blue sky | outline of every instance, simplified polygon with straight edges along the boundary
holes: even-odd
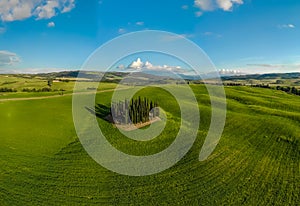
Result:
[[[160,30],[177,33],[192,40],[205,51],[219,69],[239,70],[248,73],[283,72],[300,71],[300,2],[296,0],[167,0],[160,1],[156,0],[124,0],[120,1],[112,0],[84,0],[54,0],[50,1],[40,0],[3,0],[0,4],[0,72],[43,72],[63,70],[78,70],[92,52],[107,41],[126,33],[144,30]],[[151,61],[151,56],[148,61],[156,65],[164,65],[163,59]]]

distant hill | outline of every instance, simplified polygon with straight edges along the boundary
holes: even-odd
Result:
[[[296,72],[294,73],[278,73],[260,74],[251,74],[247,75],[231,76],[222,77],[223,80],[243,80],[252,79],[256,80],[271,79],[291,79],[300,78],[300,72]]]
[[[82,71],[64,71],[60,72],[44,73],[35,74],[31,76],[35,76],[49,78],[77,78],[80,72],[80,76],[81,78],[92,79],[97,79],[104,74],[103,73],[103,72]],[[127,73],[121,72],[107,72],[109,73],[105,73],[105,79],[106,77],[108,78],[117,77],[121,78],[127,75]]]
[[[32,74],[26,74],[25,76],[22,74],[14,74],[14,76],[22,76],[28,78],[40,77],[47,79],[52,78],[50,79],[69,78],[77,78],[80,72],[80,77],[85,79],[98,81],[101,76],[103,81],[112,82],[118,82],[130,74],[130,78],[135,78],[139,77],[140,78],[153,79],[162,81],[169,80],[178,80],[180,76],[180,78],[187,80],[199,80],[199,77],[195,75],[178,74],[178,76],[170,73],[165,73],[153,72],[149,73],[143,72],[136,72],[132,73],[124,72],[108,72],[104,74],[103,72],[91,71],[76,71],[67,71],[46,73]],[[288,73],[279,73],[257,74],[242,74],[238,75],[237,73],[227,73],[225,74],[220,72],[218,76],[217,73],[211,73],[203,74],[201,78],[210,79],[214,79],[220,76],[223,81],[230,80],[234,81],[235,80],[258,80],[279,79],[296,79],[300,78],[300,72]]]

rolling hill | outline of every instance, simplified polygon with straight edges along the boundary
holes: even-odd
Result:
[[[242,87],[227,87],[226,91],[228,108],[226,126],[220,142],[212,155],[204,162],[198,162],[199,152],[210,124],[210,103],[208,93],[203,85],[191,85],[199,104],[201,122],[196,141],[189,153],[176,165],[165,171],[152,176],[134,177],[120,175],[103,168],[90,158],[78,140],[72,121],[72,96],[64,96],[48,99],[13,101],[0,101],[0,137],[0,205],[117,205],[121,204],[132,205],[282,205],[298,205],[300,198],[300,174],[299,170],[300,148],[300,97],[279,91],[260,88]],[[176,134],[176,128],[180,121],[180,114],[176,105],[163,90],[148,88],[139,93],[145,96],[154,96],[162,102],[161,107],[167,112],[169,125],[159,137],[147,142],[139,142],[127,139],[115,128],[108,122],[98,118],[99,125],[108,136],[109,142],[117,148],[127,153],[138,155],[145,155],[155,153],[162,150],[172,142]],[[108,91],[97,95],[96,101],[105,105],[109,105],[112,92]]]

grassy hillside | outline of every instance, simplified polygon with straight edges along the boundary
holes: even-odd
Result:
[[[246,75],[232,76],[222,77],[224,84],[229,84],[231,83],[245,85],[252,85],[259,84],[270,85],[270,87],[283,86],[288,86],[293,87],[300,88],[300,80],[299,82],[300,77],[300,73],[270,73],[268,74],[254,74]]]
[[[57,95],[71,95],[75,84],[74,78],[69,81],[62,81],[54,80],[52,83],[50,92],[37,92],[44,88],[50,88],[48,85],[48,81],[47,76],[23,75],[0,75],[0,89],[5,88],[16,90],[16,92],[0,92],[0,102],[2,98],[3,99],[25,98],[36,97],[41,97]],[[107,83],[103,84],[100,84],[97,90],[99,91],[108,89],[112,89],[116,87],[116,83]],[[97,88],[90,88],[90,82],[82,82],[82,92],[88,92],[93,90]],[[23,89],[27,89],[31,90],[35,88],[36,92],[24,92]],[[64,80],[68,80],[71,78],[64,78]]]
[[[155,175],[143,177],[130,177],[117,174],[107,170],[96,163],[89,157],[77,139],[72,120],[71,96],[63,96],[51,99],[0,102],[0,205],[116,205],[120,204],[141,205],[195,205],[297,205],[300,200],[300,173],[299,169],[300,149],[300,97],[273,90],[245,87],[230,87],[226,88],[228,108],[227,119],[224,133],[219,144],[213,154],[204,162],[198,162],[199,153],[210,123],[210,105],[208,93],[203,85],[192,85],[198,101],[201,114],[201,123],[196,142],[189,153],[178,163],[170,169]],[[114,127],[104,120],[98,119],[99,123],[106,134],[110,134],[108,139],[116,147],[125,152],[138,155],[154,153],[160,151],[169,145],[175,137],[180,118],[177,104],[166,92],[159,89],[146,89],[141,91],[140,95],[151,96],[159,100],[161,107],[166,111],[168,118],[167,129],[159,137],[148,142],[138,142],[125,138]],[[103,104],[108,105],[112,92],[98,94],[96,101]]]

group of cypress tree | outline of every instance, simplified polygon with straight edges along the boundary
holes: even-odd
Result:
[[[112,115],[114,119],[114,122],[120,124],[134,124],[147,122],[156,117],[159,116],[159,112],[158,103],[154,101],[150,100],[146,98],[141,98],[139,95],[139,97],[135,99],[131,99],[131,101],[128,100],[117,102],[112,103],[111,112]]]

